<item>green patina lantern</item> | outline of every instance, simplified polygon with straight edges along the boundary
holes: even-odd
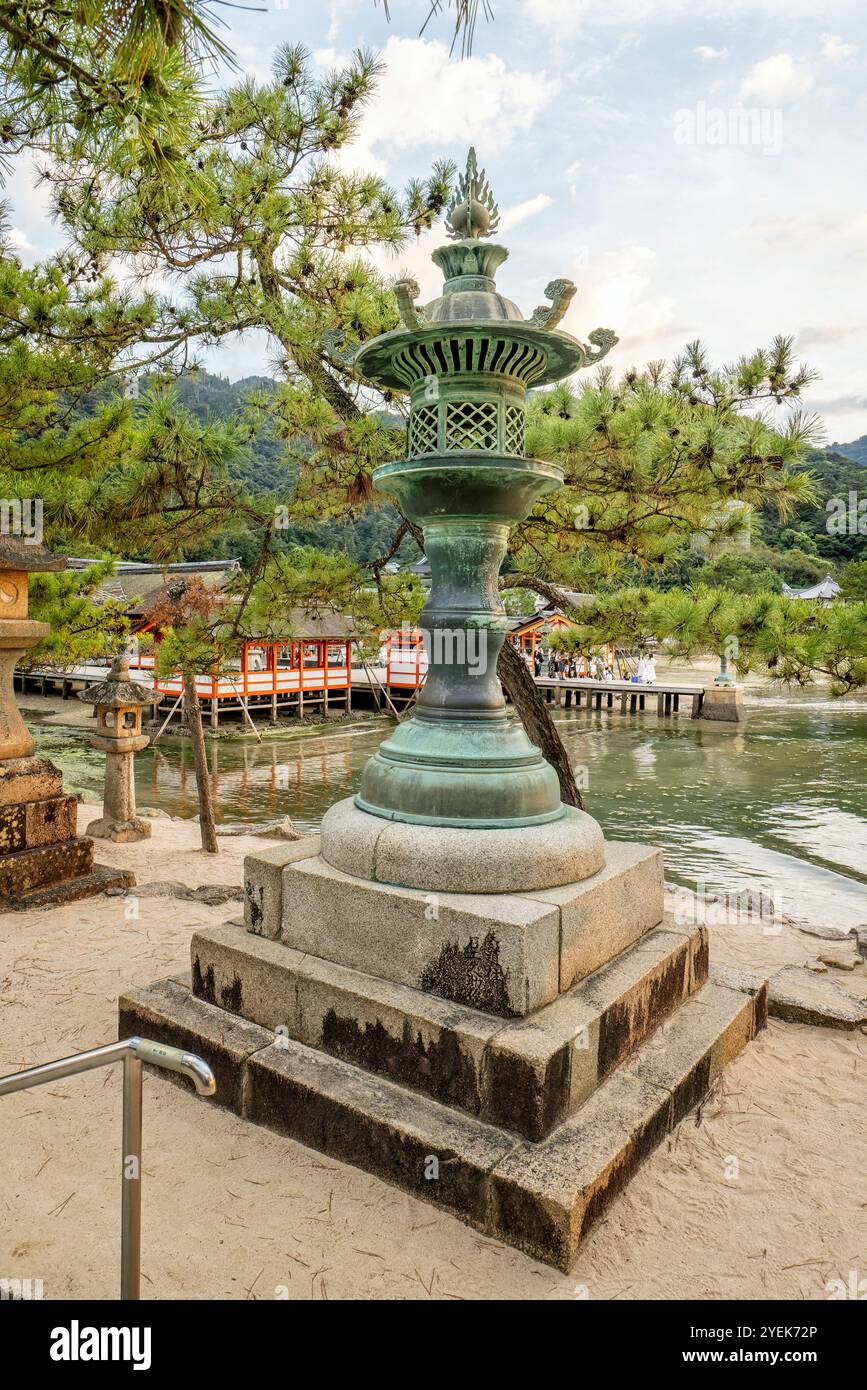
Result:
[[[509,254],[504,246],[485,240],[496,231],[500,215],[473,149],[447,212],[447,229],[452,241],[432,253],[445,278],[442,295],[423,308],[416,305],[417,283],[404,279],[395,288],[403,326],[362,345],[354,360],[360,376],[388,390],[410,393],[406,459],[376,469],[375,486],[397,498],[406,515],[423,528],[432,583],[421,621],[428,647],[429,671],[413,714],[380,747],[363,772],[355,807],[372,818],[468,831],[542,827],[575,813],[560,802],[558,776],[507,710],[495,667],[509,622],[496,586],[511,526],[527,516],[539,496],[562,485],[563,471],[553,464],[524,456],[526,394],[529,388],[551,383],[603,358],[618,338],[606,329],[594,331],[587,346],[557,327],[576,291],[570,280],[552,281],[545,292],[551,302],[525,319],[517,306],[498,291],[494,276]],[[323,856],[346,867],[349,824],[334,811],[323,826]]]

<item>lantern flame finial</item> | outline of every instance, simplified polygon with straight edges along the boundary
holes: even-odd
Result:
[[[475,150],[470,146],[465,173],[460,178],[447,210],[446,229],[451,238],[457,240],[474,240],[494,234],[499,227],[499,209],[494,198],[484,169],[479,170]]]

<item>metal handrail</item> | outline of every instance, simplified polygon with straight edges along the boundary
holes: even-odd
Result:
[[[141,1218],[142,1071],[144,1062],[186,1075],[192,1080],[199,1095],[212,1096],[216,1090],[216,1080],[210,1067],[201,1057],[177,1048],[134,1036],[0,1078],[0,1097],[118,1061],[123,1063],[121,1258],[121,1299],[127,1301],[140,1299]]]

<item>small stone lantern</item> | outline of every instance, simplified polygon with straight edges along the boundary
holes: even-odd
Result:
[[[132,842],[150,837],[151,823],[137,818],[134,779],[134,754],[147,746],[150,738],[141,731],[142,707],[153,703],[153,691],[130,680],[128,653],[115,658],[107,679],[80,692],[79,699],[96,707],[97,731],[91,740],[91,746],[106,753],[103,817],[87,826],[86,835],[118,842]]]

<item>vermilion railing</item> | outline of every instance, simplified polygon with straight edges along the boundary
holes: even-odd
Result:
[[[422,634],[419,630],[406,631],[402,630],[390,633],[387,648],[387,661],[386,684],[391,686],[415,689],[425,680],[428,667],[428,658],[424,646]]]
[[[350,641],[342,639],[299,642],[244,643],[239,670],[201,674],[196,677],[197,694],[204,699],[237,699],[289,692],[346,690],[351,684]],[[159,693],[176,696],[182,691],[182,677],[179,673],[168,677],[155,677],[154,687]]]

